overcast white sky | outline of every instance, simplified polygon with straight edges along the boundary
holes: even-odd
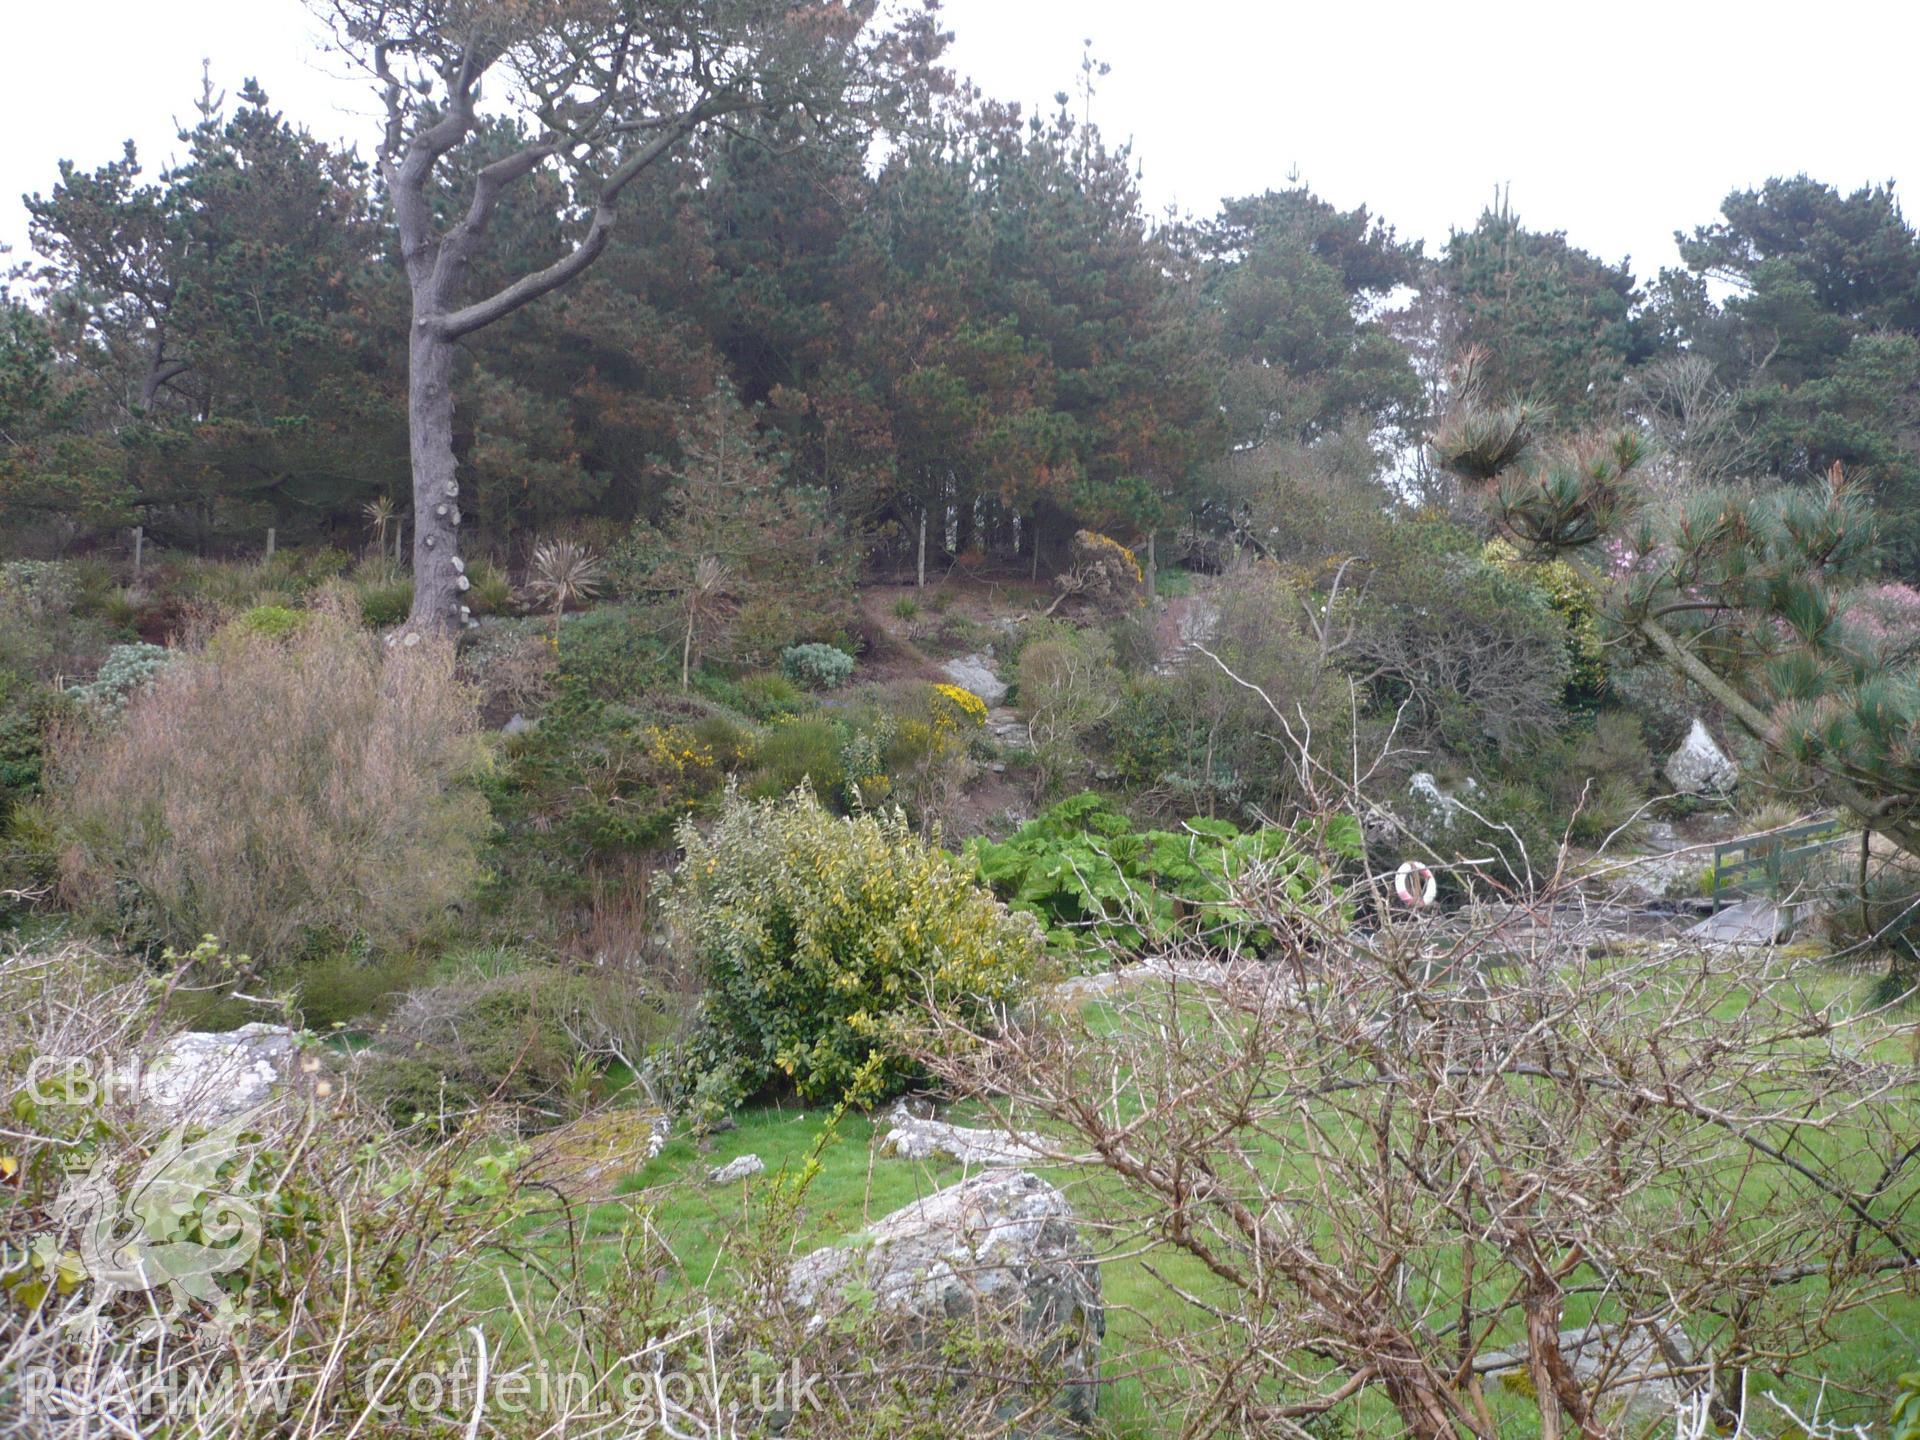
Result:
[[[1451,227],[1469,225],[1497,185],[1509,182],[1515,208],[1531,227],[1556,228],[1610,260],[1630,254],[1643,278],[1674,259],[1671,231],[1710,220],[1728,189],[1801,170],[1843,187],[1893,178],[1904,193],[1920,188],[1920,135],[1909,82],[1920,35],[1920,7],[1911,0],[1836,0],[1789,6],[1769,0],[1617,0],[1613,3],[1341,0],[945,0],[946,23],[959,34],[951,60],[993,95],[1051,109],[1052,93],[1073,87],[1083,37],[1113,69],[1096,97],[1094,117],[1112,138],[1133,138],[1150,204],[1206,213],[1221,196],[1283,186],[1291,170],[1342,207],[1365,202],[1407,234],[1440,244]],[[325,138],[368,136],[373,97],[319,48],[320,28],[299,0],[12,0],[0,5],[0,242],[25,247],[21,193],[50,189],[61,156],[97,165],[131,136],[151,163],[173,150],[174,118],[189,115],[203,56],[228,90],[257,75],[278,106]]]

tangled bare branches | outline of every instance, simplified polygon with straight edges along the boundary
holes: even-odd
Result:
[[[1335,893],[1301,907],[1249,876],[1239,903],[1270,916],[1287,946],[1268,962],[1222,968],[1197,940],[1172,947],[1139,982],[983,1047],[936,1019],[925,1058],[949,1086],[1030,1127],[1041,1117],[1059,1152],[1086,1167],[1080,1200],[1102,1218],[1114,1253],[1144,1254],[1169,1303],[1138,1319],[1145,1335],[1118,1367],[1136,1370],[1173,1435],[1291,1436],[1330,1410],[1410,1435],[1493,1437],[1536,1426],[1544,1437],[1669,1434],[1681,1404],[1705,1405],[1718,1424],[1738,1423],[1748,1378],[1789,1373],[1828,1340],[1838,1317],[1914,1280],[1920,1261],[1914,1131],[1920,1073],[1894,1056],[1884,1011],[1848,1012],[1828,974],[1765,950],[1606,945],[1564,910],[1518,907],[1495,924],[1388,923],[1370,934],[1346,924]]]

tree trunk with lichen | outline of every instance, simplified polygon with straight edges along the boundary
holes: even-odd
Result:
[[[409,422],[414,515],[413,558],[414,595],[406,631],[443,631],[458,627],[466,618],[465,591],[469,583],[458,547],[459,491],[453,442],[453,344],[439,337],[429,324],[417,320],[410,349]]]

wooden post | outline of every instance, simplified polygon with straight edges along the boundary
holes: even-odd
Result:
[[[1868,890],[1871,826],[1862,826],[1858,884],[1861,919],[1861,932],[1863,937],[1871,936],[1870,913],[1868,901]]]
[[[276,528],[271,526],[267,528],[264,561],[271,561],[275,553],[276,541]]]
[[[132,567],[133,571],[133,584],[139,585],[142,573],[144,540],[144,526],[137,525],[132,529],[133,553]]]
[[[1145,577],[1147,602],[1151,605],[1157,594],[1156,532],[1151,529],[1148,533],[1146,546],[1147,560]]]
[[[926,551],[928,520],[927,508],[923,503],[918,532],[917,563],[917,588],[924,588],[926,584]]]

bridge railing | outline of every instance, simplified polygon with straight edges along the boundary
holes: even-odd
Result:
[[[1778,893],[1792,862],[1829,851],[1852,840],[1856,834],[1837,816],[1746,836],[1713,846],[1711,897],[1716,912],[1727,896],[1748,893],[1758,880],[1769,893]]]

